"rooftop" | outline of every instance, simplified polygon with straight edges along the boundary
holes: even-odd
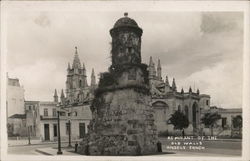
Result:
[[[8,118],[13,118],[22,119],[26,119],[26,114],[15,114],[11,116]]]

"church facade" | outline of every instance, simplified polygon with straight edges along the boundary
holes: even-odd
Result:
[[[77,140],[84,137],[84,135],[88,132],[88,128],[89,123],[92,118],[90,109],[90,105],[93,98],[93,93],[96,86],[96,80],[93,68],[92,70],[91,79],[90,85],[88,85],[85,65],[80,63],[78,52],[76,47],[73,61],[72,66],[68,63],[66,79],[66,92],[62,89],[59,95],[56,89],[53,97],[53,101],[25,101],[25,108],[27,127],[29,132],[31,136],[39,138],[43,141],[56,141],[58,138],[58,111],[60,111],[60,132],[62,140],[68,140],[70,132],[72,140]]]
[[[189,127],[184,131],[188,134],[193,134],[198,133],[201,125],[200,118],[201,120],[201,114],[202,110],[206,110],[210,108],[210,96],[206,94],[200,94],[199,88],[194,92],[190,86],[189,91],[184,92],[184,90],[182,89],[178,91],[177,86],[175,82],[175,78],[173,78],[171,86],[167,75],[164,81],[162,77],[162,72],[160,60],[159,59],[156,68],[152,57],[150,57],[148,68],[149,74],[149,79],[151,92],[151,96],[152,100],[151,105],[153,106],[155,113],[155,120],[157,127],[158,133],[163,132],[167,132],[170,134],[174,134],[173,126],[169,121],[171,114],[178,110],[184,113],[187,117],[189,121]]]

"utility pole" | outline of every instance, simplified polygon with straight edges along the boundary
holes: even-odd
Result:
[[[69,143],[68,147],[72,147],[71,142],[71,122],[69,118],[68,122],[69,126]]]
[[[59,155],[63,154],[61,150],[61,144],[60,131],[60,111],[57,111],[58,117],[58,150],[57,154]]]
[[[31,145],[30,138],[30,126],[28,126],[28,145]]]

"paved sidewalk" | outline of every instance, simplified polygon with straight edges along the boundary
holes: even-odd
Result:
[[[41,154],[46,155],[50,155],[54,156],[52,155],[57,155],[58,148],[57,150],[57,148],[47,147],[45,148],[39,148],[35,149],[35,151]],[[63,154],[61,155],[69,155],[73,156],[80,155],[80,154],[74,152],[74,148],[62,148],[62,152]]]

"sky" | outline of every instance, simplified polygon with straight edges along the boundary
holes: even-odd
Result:
[[[150,55],[156,64],[160,58],[162,67],[162,76],[164,79],[168,75],[170,82],[175,78],[178,92],[183,88],[186,92],[190,86],[195,90],[199,88],[201,94],[209,94],[211,97],[211,104],[225,108],[241,108],[242,104],[242,81],[243,19],[243,14],[240,12],[178,12],[156,11],[152,12],[144,11],[132,11],[128,13],[128,17],[133,18],[143,30],[141,55],[142,53],[142,62],[148,64]],[[110,44],[111,38],[109,31],[117,20],[123,16],[123,11],[108,11],[58,10],[26,10],[8,11],[6,23],[7,29],[7,69],[9,77],[18,78],[25,89],[25,100],[52,101],[55,88],[59,91],[65,88],[68,61],[72,64],[76,45],[78,48],[78,52],[81,62],[85,64],[89,84],[92,67],[94,69],[98,79],[98,73],[106,71],[111,63],[110,54],[111,48]]]

